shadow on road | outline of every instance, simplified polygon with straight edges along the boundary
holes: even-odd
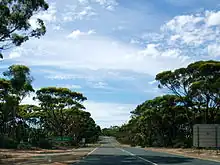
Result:
[[[142,160],[136,156],[115,155],[100,155],[96,154],[88,156],[86,159],[85,159],[80,162],[79,165],[148,165],[146,164],[152,165],[152,164]],[[152,156],[144,156],[142,155],[141,157],[149,161],[160,164],[179,164],[188,162],[189,163],[194,159],[190,158],[186,158],[172,157]]]

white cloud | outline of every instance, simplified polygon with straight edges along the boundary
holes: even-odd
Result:
[[[102,128],[107,127],[109,127],[113,125],[121,125],[125,123],[129,120],[130,115],[130,111],[135,110],[133,109],[137,106],[133,104],[124,104],[114,103],[98,102],[92,101],[88,101],[86,102],[85,103],[86,111],[90,112],[92,117],[96,120],[97,124],[99,124]]]
[[[34,105],[38,106],[39,105],[39,101],[37,100],[33,100],[33,97],[36,97],[36,94],[35,93],[31,93],[31,94],[27,96],[22,100],[21,105],[25,104]]]
[[[32,40],[22,46],[27,52],[23,52],[21,57],[18,57],[14,60],[31,65],[44,66],[52,66],[64,68],[68,70],[66,74],[59,74],[49,75],[49,78],[58,79],[73,79],[75,75],[67,74],[72,72],[73,69],[86,70],[97,70],[101,69],[110,70],[124,70],[150,74],[154,76],[160,71],[183,67],[196,59],[192,57],[195,53],[199,53],[202,51],[193,51],[188,53],[187,51],[196,48],[202,44],[202,42],[204,47],[209,47],[209,52],[214,48],[209,42],[217,41],[220,34],[218,28],[213,29],[207,26],[206,21],[206,15],[199,14],[189,15],[178,16],[167,22],[161,29],[161,34],[145,34],[142,39],[148,40],[149,44],[148,43],[144,49],[133,45],[124,43],[110,38],[96,35],[90,35],[96,33],[92,30],[85,32],[79,30],[75,30],[67,36],[70,38],[78,38],[75,40],[65,38],[67,32],[58,33],[53,36],[48,37],[46,36],[40,40]],[[153,37],[152,41],[148,39]],[[204,44],[204,43],[208,42],[208,45]]]
[[[98,3],[102,6],[106,8],[109,8],[107,7],[111,6],[111,8],[115,8],[113,7],[118,5],[118,2],[115,0],[93,0]]]
[[[79,89],[83,88],[79,85],[71,84],[58,84],[55,86],[60,87],[71,89]]]
[[[172,35],[170,38],[171,41],[175,41],[180,38],[180,35]]]
[[[166,58],[166,60],[170,60],[174,59],[175,60],[179,60],[183,62],[186,62],[189,57],[187,56],[185,56],[181,54],[181,50],[177,49],[173,49],[159,50],[158,46],[160,45],[158,44],[159,45],[153,44],[148,44],[146,48],[143,50],[139,52],[139,54],[145,56],[149,56],[155,59],[159,58],[161,60],[164,58]],[[141,59],[144,59],[142,58],[144,57],[140,56]]]
[[[14,59],[18,62],[22,62],[29,65],[42,66],[53,66],[65,68],[72,72],[72,69],[103,69],[124,70],[133,71],[143,73],[147,73],[154,76],[157,73],[163,70],[168,69],[178,68],[187,64],[189,61],[185,61],[181,58],[182,54],[178,54],[178,51],[174,50],[172,51],[176,53],[170,54],[171,50],[162,52],[164,51],[158,49],[155,44],[151,44],[147,45],[146,49],[142,50],[133,46],[129,44],[125,44],[118,41],[116,45],[111,44],[114,40],[107,38],[100,37],[96,35],[87,35],[93,33],[92,31],[84,32],[79,31],[81,30],[77,30],[72,32],[69,36],[71,38],[79,38],[76,40],[74,40],[63,38],[61,34],[50,37],[45,37],[40,40],[32,40],[22,46],[27,51],[22,53],[21,57]],[[64,75],[60,74],[57,78],[64,78]],[[81,37],[79,36],[86,36],[87,37]],[[169,57],[164,57],[169,55]],[[71,79],[71,75],[66,75],[70,76]]]
[[[62,29],[62,27],[58,25],[55,25],[53,28],[53,30],[58,30]]]
[[[177,16],[175,17],[171,20],[166,23],[165,26],[162,27],[162,30],[169,30],[173,31],[177,33],[181,33],[184,30],[193,30],[193,29],[197,23],[201,22],[202,20],[203,22],[203,17],[191,15],[183,15],[181,16]]]
[[[153,44],[148,44],[146,48],[138,53],[142,54],[140,55],[146,56],[150,56],[154,58],[156,58],[160,53],[157,49],[156,47],[159,45]]]
[[[9,54],[8,58],[11,59],[17,58],[21,57],[22,53],[26,50],[21,47],[17,47],[13,49]],[[7,59],[7,58],[8,57],[4,58]]]
[[[169,39],[174,42],[178,42],[177,39],[181,41],[185,44],[194,44],[196,45],[201,44],[206,40],[210,33],[210,31],[204,24],[204,22],[205,18],[201,16],[187,15],[183,15],[181,16],[177,16],[173,18],[173,19],[169,21],[164,25],[163,25],[161,29],[162,33],[167,34],[171,33],[170,34],[171,37]]]
[[[94,31],[96,30],[89,30],[87,33],[89,35],[97,33]]]
[[[89,30],[88,32],[82,32],[79,30],[74,30],[74,31],[70,33],[67,37],[68,38],[74,38],[75,39],[81,36],[85,36],[97,33],[93,30]]]
[[[157,81],[155,80],[148,82],[148,84],[152,85],[157,83]]]
[[[207,17],[207,22],[208,26],[211,26],[220,25],[220,11],[216,12],[208,12],[206,13]]]
[[[68,5],[68,7],[64,13],[62,13],[63,21],[68,22],[74,21],[77,20],[89,19],[90,18],[93,16],[97,15],[97,14],[94,9],[90,6],[85,6],[81,7],[79,6],[75,6],[69,7]]]
[[[168,47],[168,49],[172,48],[173,49],[178,49],[182,51],[182,54],[190,54],[191,58],[200,55],[204,57],[209,55],[209,57],[215,58],[218,50],[214,44],[220,44],[220,26],[213,27],[213,25],[220,25],[220,11],[207,11],[205,12],[196,13],[196,14],[176,16],[161,27],[161,33],[165,38],[159,40],[157,44],[165,48]],[[209,52],[208,55],[206,49],[208,49]]]
[[[139,44],[141,42],[135,39],[131,39],[130,42],[132,44]]]
[[[92,87],[94,88],[101,89],[106,89],[108,86],[108,84],[104,82],[94,82],[96,83],[92,83]]]
[[[114,9],[114,6],[110,5],[105,8],[110,11],[114,11],[115,7]]]
[[[89,3],[89,1],[87,0],[78,0],[80,4],[83,4],[84,5]]]
[[[181,51],[177,49],[169,49],[167,50],[162,52],[161,55],[161,56],[166,57],[175,58],[179,58],[177,57],[184,58],[182,57],[189,58],[185,56],[181,56]]]
[[[17,52],[12,52],[9,54],[9,58],[12,58],[10,59],[15,58],[22,56]]]
[[[220,57],[220,44],[212,44],[208,46],[208,54],[211,56],[216,57]]]
[[[50,3],[49,9],[45,11],[42,11],[38,13],[31,17],[30,21],[29,21],[31,25],[33,28],[34,29],[38,27],[38,26],[37,22],[36,22],[38,18],[43,20],[46,23],[44,24],[56,22],[57,21],[57,17],[56,15],[57,11],[56,7],[56,3]]]

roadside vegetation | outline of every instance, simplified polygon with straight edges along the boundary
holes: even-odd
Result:
[[[159,96],[151,100],[148,100],[136,107],[131,113],[131,118],[128,123],[125,124],[120,127],[115,126],[110,128],[106,128],[102,130],[102,134],[110,136],[114,136],[122,143],[134,146],[151,147],[192,147],[192,129],[194,124],[220,124],[220,61],[199,61],[190,64],[185,68],[180,68],[173,71],[165,71],[157,74],[155,79],[158,83],[158,88],[164,88],[168,94],[161,96]]]
[[[33,105],[19,105],[25,97],[34,92],[32,85],[33,78],[30,74],[30,70],[27,66],[21,65],[12,65],[3,73],[4,77],[0,79],[0,147],[7,148],[23,148],[27,149],[33,146],[43,148],[51,148],[56,140],[55,137],[70,137],[69,142],[65,142],[69,145],[76,146],[80,144],[83,137],[86,143],[91,143],[97,141],[100,133],[100,128],[91,117],[91,113],[84,111],[85,107],[81,103],[87,99],[83,94],[69,90],[71,89],[59,87],[45,87],[36,91],[36,97],[32,98],[39,103],[39,106]],[[62,143],[56,142],[60,145]]]
[[[29,149],[33,147],[46,148],[52,148],[56,146],[61,146],[65,145],[78,146],[84,137],[86,143],[96,142],[100,133],[100,128],[91,117],[90,113],[85,111],[83,103],[87,98],[81,93],[76,92],[66,88],[58,87],[46,87],[39,89],[36,92],[33,88],[32,83],[34,79],[31,75],[30,68],[24,65],[11,65],[0,77],[0,148],[10,148]],[[37,13],[47,10],[49,7],[45,0],[0,0],[0,15],[1,19],[0,24],[0,58],[3,58],[4,51],[16,46],[20,46],[25,42],[34,37],[39,38],[46,33],[46,27],[43,20],[37,18]],[[34,99],[39,103],[38,106],[34,105],[21,105],[22,100],[31,93],[35,93],[36,97]],[[36,23],[34,27],[31,25],[30,20],[34,15]],[[69,142],[58,142],[60,137],[64,137]]]

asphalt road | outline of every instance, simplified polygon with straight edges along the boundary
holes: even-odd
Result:
[[[78,161],[77,165],[220,165],[220,163],[216,162],[209,161],[178,156],[165,153],[156,152],[148,151],[145,150],[140,148],[130,147],[125,147],[121,148],[117,147],[119,146],[117,142],[114,138],[107,137],[103,137],[103,139],[101,142],[101,147],[98,147],[88,154],[88,156],[83,159],[79,162]]]

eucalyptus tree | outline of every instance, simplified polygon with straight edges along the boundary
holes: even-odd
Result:
[[[40,103],[39,104],[46,115],[46,122],[48,129],[50,129],[54,131],[57,135],[62,136],[63,136],[65,132],[63,131],[69,126],[66,122],[70,116],[71,115],[67,115],[72,111],[80,109],[85,109],[83,105],[82,106],[82,102],[86,100],[86,98],[83,94],[76,92],[74,92],[69,89],[65,88],[50,87],[46,87],[38,90],[36,93],[37,96],[33,99],[37,99]]]
[[[1,17],[0,24],[0,50],[2,50],[7,49],[14,45],[19,46],[30,38],[35,37],[39,38],[41,36],[45,34],[46,30],[44,23],[41,19],[37,18],[37,22],[38,26],[37,28],[31,26],[30,22],[31,16],[35,15],[41,11],[43,11],[47,10],[49,6],[48,5],[45,0],[1,0],[0,3],[0,19]],[[0,53],[0,57],[3,58],[3,56],[1,52]]]

